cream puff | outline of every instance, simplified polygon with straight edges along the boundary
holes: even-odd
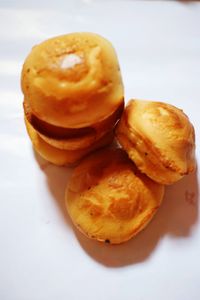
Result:
[[[159,183],[168,185],[177,181],[187,174],[194,171],[196,163],[195,162],[195,135],[194,128],[186,114],[180,109],[167,103],[137,100],[131,100],[125,109],[121,119],[116,128],[116,136],[119,142],[140,170],[152,179]]]
[[[127,241],[139,232],[149,223],[161,204],[164,192],[164,186],[153,181],[148,177],[140,172],[128,157],[125,151],[121,149],[111,149],[107,148],[96,152],[83,159],[79,165],[74,170],[66,191],[65,201],[68,212],[75,226],[84,234],[92,239],[113,244],[118,244]]]
[[[22,69],[21,85],[25,100],[30,108],[32,115],[39,120],[53,126],[64,128],[83,128],[102,121],[113,113],[123,104],[124,92],[118,60],[114,49],[110,42],[98,35],[93,33],[72,33],[65,35],[56,37],[49,39],[34,47],[26,59]]]

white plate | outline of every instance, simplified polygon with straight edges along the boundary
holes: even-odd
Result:
[[[20,72],[23,61],[33,45],[51,36],[76,31],[94,31],[106,37],[114,44],[119,57],[126,90],[126,100],[132,97],[165,101],[184,109],[195,126],[197,141],[197,161],[199,161],[199,146],[200,124],[199,120],[200,102],[200,2],[121,1],[87,1],[16,1],[11,5],[9,1],[2,1],[0,5],[0,94],[0,158],[1,162],[0,177],[0,300],[75,300],[79,299],[152,300],[158,299],[167,300],[200,300],[199,280],[200,276],[200,237],[198,199],[199,175],[195,174],[186,177],[178,183],[168,188],[161,208],[149,226],[135,238],[120,246],[103,245],[89,240],[73,229],[64,209],[63,200],[65,186],[70,171],[66,168],[59,168],[48,164],[34,154],[23,123],[22,102],[23,98],[20,89]]]

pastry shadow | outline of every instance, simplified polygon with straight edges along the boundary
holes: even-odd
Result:
[[[67,183],[72,171],[72,169],[73,168],[56,166],[45,160],[33,150],[35,158],[41,170],[45,173],[46,177],[47,185],[49,190],[56,202],[58,206],[64,221],[67,225],[71,226],[72,223],[66,211],[64,200],[65,196],[65,191]]]
[[[188,238],[191,234],[193,228],[197,222],[198,218],[198,189],[197,174],[195,173],[186,176],[176,184],[166,187],[165,195],[161,206],[153,219],[147,227],[135,237],[125,243],[118,245],[112,245],[91,240],[78,231],[72,223],[65,209],[64,196],[67,183],[73,169],[66,167],[58,167],[51,164],[41,158],[38,154],[34,152],[36,160],[46,176],[49,189],[57,203],[59,207],[66,224],[72,227],[79,243],[83,249],[92,259],[105,266],[110,267],[121,267],[144,262],[151,256],[158,246],[160,240],[166,236],[170,236],[172,238]]]

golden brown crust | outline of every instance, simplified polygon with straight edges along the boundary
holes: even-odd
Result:
[[[140,170],[154,180],[163,184],[171,184],[182,178],[186,174],[192,172],[195,168],[195,156],[194,158],[195,142],[194,129],[187,116],[179,109],[171,105],[165,103],[136,100],[133,100],[129,102],[117,127],[116,132],[117,139],[127,152],[129,156],[136,164]]]
[[[32,142],[34,148],[43,158],[52,163],[58,165],[71,165],[76,163],[85,156],[95,150],[103,147],[109,144],[113,141],[113,131],[109,132],[96,142],[91,145],[91,146],[84,149],[72,150],[62,150],[52,146],[42,139],[35,129],[32,126],[25,117],[25,123],[27,131]]]
[[[90,33],[75,33],[61,36],[50,39],[34,47],[24,63],[21,80],[22,88],[25,98],[35,116],[44,121],[52,125],[70,128],[77,128],[89,126],[102,120],[113,112],[123,101],[123,86],[117,58],[116,54],[111,44],[106,40],[98,35]]]
[[[154,182],[145,175],[141,173],[129,159],[124,151],[120,149],[106,149],[97,152],[84,159],[74,171],[68,186],[66,193],[66,206],[74,224],[85,234],[89,237],[101,241],[108,241],[114,244],[121,243],[131,238],[146,226],[157,210],[161,203],[164,191],[164,186]]]

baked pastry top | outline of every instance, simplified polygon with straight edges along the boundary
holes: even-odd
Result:
[[[91,238],[101,241],[109,242],[114,244],[121,243],[131,238],[144,228],[154,215],[161,203],[163,197],[164,189],[163,185],[156,183],[138,170],[122,149],[111,149],[107,148],[96,152],[82,160],[80,164],[76,167],[66,190],[66,207],[73,222],[78,229],[86,235]]]

